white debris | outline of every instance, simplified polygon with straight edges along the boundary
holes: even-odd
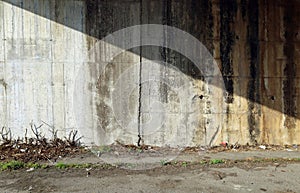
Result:
[[[264,145],[260,145],[259,148],[264,149],[266,149],[266,146]]]
[[[31,169],[25,170],[28,172],[34,171],[34,168],[29,168]]]

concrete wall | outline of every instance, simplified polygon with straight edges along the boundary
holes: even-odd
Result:
[[[30,122],[38,124],[44,122],[43,132],[50,136],[49,128],[45,123],[58,129],[61,136],[66,135],[71,129],[78,129],[86,143],[109,144],[117,140],[127,143],[137,143],[139,132],[145,144],[168,145],[210,145],[225,140],[231,143],[238,142],[242,144],[251,143],[291,144],[299,143],[300,137],[298,108],[299,100],[300,46],[300,2],[296,0],[203,0],[197,1],[157,0],[117,0],[107,1],[95,0],[91,1],[71,0],[58,1],[46,0],[1,0],[0,5],[0,125],[11,127],[15,135],[22,136]],[[153,46],[147,46],[130,49],[114,58],[108,58],[105,54],[108,49],[121,49],[114,45],[104,44],[102,48],[97,48],[100,39],[113,32],[134,25],[151,23],[174,26],[187,32],[194,36],[206,46],[217,63],[223,75],[226,92],[216,94],[211,91],[219,89],[208,82],[205,74],[201,74],[191,61],[176,51]],[[188,92],[180,97],[174,88],[181,80],[187,82]],[[163,112],[151,107],[151,101],[157,101],[165,106]],[[103,73],[98,67],[98,62],[109,62]],[[174,85],[163,84],[165,79],[173,80]],[[136,34],[132,34],[129,39],[141,39]],[[162,81],[147,81],[155,76]],[[136,85],[129,93],[129,85]],[[139,62],[151,64],[141,66]]]

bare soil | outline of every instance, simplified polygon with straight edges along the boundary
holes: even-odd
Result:
[[[121,167],[129,163],[121,163],[110,165],[104,165],[107,160],[105,156],[123,157],[128,155],[141,158],[153,156],[158,158],[156,160],[163,160],[165,152],[171,153],[173,150],[163,150],[153,147],[149,147],[137,148],[133,146],[129,147],[120,145],[102,148],[93,148],[89,151],[79,153],[71,154],[65,157],[59,157],[52,161],[46,160],[50,167],[45,169],[36,169],[32,171],[24,169],[0,172],[0,192],[78,192],[136,192],[140,193],[153,192],[265,192],[300,192],[299,178],[300,176],[300,153],[297,146],[268,147],[264,148],[257,147],[245,148],[216,147],[212,149],[198,148],[191,148],[181,152],[170,162],[161,162],[159,166],[142,169],[140,168],[128,168]],[[73,168],[63,169],[59,169],[52,165],[59,162],[68,163],[91,163],[95,167],[80,169]],[[211,164],[208,160],[223,160],[225,163]]]

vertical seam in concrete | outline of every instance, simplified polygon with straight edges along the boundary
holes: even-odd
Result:
[[[15,37],[14,39],[15,27],[14,28],[15,23],[14,25],[15,21],[14,22],[15,14],[14,7],[15,6],[11,5],[11,10],[12,14],[11,17],[12,21],[10,22],[12,22],[11,29],[11,38],[12,36],[11,41],[11,45],[13,49],[15,45],[14,46],[14,41]]]
[[[22,24],[20,25],[22,25],[21,30],[22,36],[21,34],[22,44],[22,51],[24,55],[25,53],[25,46],[26,42],[24,41],[26,41],[24,35],[25,37],[24,28],[24,23],[25,25],[24,16],[24,12],[25,12],[24,8],[24,4],[23,0],[20,4],[21,10],[21,20]],[[26,113],[24,112],[25,104],[25,99],[26,101],[25,96],[26,98],[25,93],[25,82],[22,82],[20,90],[22,91],[19,91],[25,95],[20,98],[20,103],[21,109],[19,110],[23,113]],[[24,64],[21,69],[22,72],[21,76],[23,80],[24,78]],[[24,117],[21,118],[22,122],[24,122]]]
[[[5,5],[3,1],[2,4],[2,8],[3,18],[0,19],[2,19],[3,33],[3,38],[4,48],[3,46],[4,55],[3,60],[4,58],[4,62],[3,66],[4,65],[3,71],[4,71],[3,76],[4,82],[6,79],[6,64],[7,66],[6,60],[7,62],[6,55],[6,40],[7,42],[6,38],[5,27],[5,23],[4,14],[5,16],[4,9],[5,11],[4,7]],[[7,126],[8,117],[7,113],[8,109],[7,87],[7,84],[5,84],[5,94],[4,92],[5,96],[4,95],[5,99],[5,105],[4,109],[5,113],[4,120],[5,118],[5,125]]]
[[[51,107],[52,113],[52,118],[51,118],[53,123],[54,129],[55,127],[54,110],[54,92],[53,85],[54,87],[53,78],[53,67],[54,63],[53,60],[54,62],[53,47],[53,43],[52,26],[53,22],[51,19],[50,24],[50,35],[51,39],[52,39],[50,48],[51,62],[51,68],[50,66],[51,74],[51,97],[52,103]],[[51,2],[50,0],[49,6],[51,9],[52,5]],[[54,1],[54,8],[56,5],[56,1]],[[51,17],[51,10],[50,12],[50,19]]]
[[[66,74],[65,71],[65,63],[61,64],[63,65],[63,80],[62,78],[63,84],[63,101],[64,99],[63,104],[63,127],[65,127],[61,129],[63,129],[62,133],[63,132],[65,136],[66,134],[66,113],[67,115],[66,108],[66,103],[67,89],[65,85],[65,77],[66,79],[65,74]]]
[[[142,103],[141,99],[142,93],[142,46],[140,46],[140,60],[139,77],[139,89],[138,106],[138,140],[137,144],[139,147],[142,140],[142,136],[141,121],[141,109]],[[144,0],[140,0],[140,24],[142,24],[142,1]],[[142,32],[140,28],[140,45],[142,45]]]

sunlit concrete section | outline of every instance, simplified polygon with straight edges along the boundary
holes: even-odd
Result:
[[[60,136],[63,136],[72,129],[76,129],[76,125],[73,113],[73,102],[74,78],[81,66],[87,62],[87,38],[85,34],[65,26],[50,19],[54,14],[53,9],[62,13],[59,17],[65,18],[67,15],[69,21],[74,21],[78,28],[83,28],[84,24],[79,22],[82,18],[81,12],[83,7],[82,2],[72,3],[67,11],[64,7],[53,7],[50,2],[42,1],[40,3],[31,1],[14,1],[27,7],[33,7],[43,13],[46,17],[41,16],[6,2],[0,1],[0,11],[1,19],[0,26],[1,42],[0,51],[1,55],[0,62],[1,85],[0,89],[1,97],[0,101],[1,105],[1,111],[0,118],[2,126],[10,127],[15,136],[23,136],[26,128],[30,128],[30,122],[39,125],[45,122],[42,128],[44,134],[50,137],[49,126],[54,126],[59,132]]]

